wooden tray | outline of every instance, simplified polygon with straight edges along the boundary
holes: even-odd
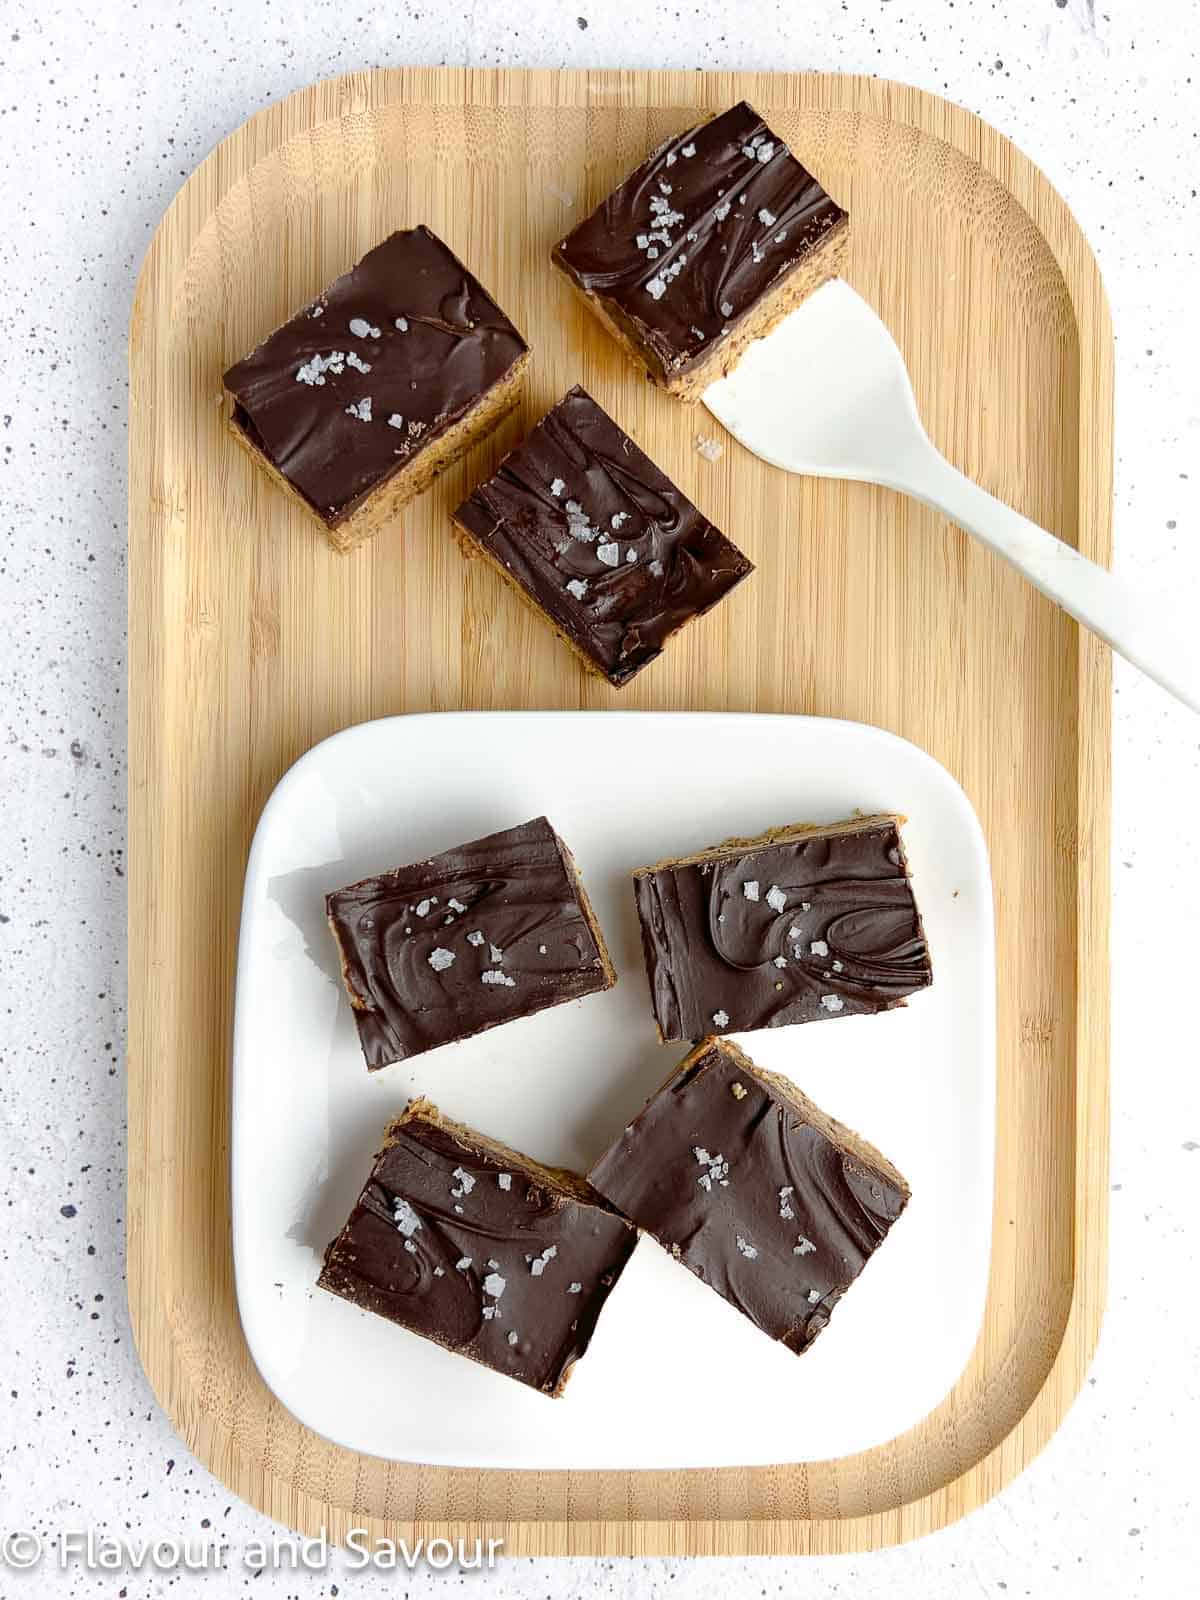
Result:
[[[694,435],[717,426],[647,387],[547,267],[549,245],[659,138],[745,95],[755,103],[853,213],[850,279],[881,311],[905,352],[933,438],[965,472],[1098,560],[1110,555],[1112,335],[1096,264],[1071,214],[1040,173],[995,130],[938,98],[882,81],[846,77],[394,70],[349,77],[306,90],[258,115],[223,143],[183,187],[158,230],[141,274],[131,328],[129,1292],[138,1348],[155,1391],[189,1446],[237,1493],[292,1527],[503,1536],[510,1553],[739,1553],[862,1549],[913,1537],[960,1517],[1006,1484],[1050,1436],[1077,1391],[1098,1333],[1104,1290],[1107,1183],[1107,989],[1109,666],[1106,652],[953,526],[883,490],[786,478],[730,445],[716,465],[695,454]],[[397,1465],[345,1453],[302,1429],[269,1395],[248,1358],[236,1315],[229,1248],[227,1078],[236,932],[246,851],[260,807],[284,769],[315,741],[356,720],[404,711],[469,707],[606,707],[804,711],[876,722],[924,746],[960,779],[987,829],[996,888],[999,962],[999,1138],[993,1260],[985,1328],[968,1369],[939,1410],[910,1434],[865,1455],[817,1465],[677,1473],[502,1473]],[[228,440],[219,399],[222,369],[394,226],[425,220],[468,260],[533,341],[537,356],[526,408],[366,550],[340,558]],[[758,563],[757,575],[620,696],[591,679],[482,565],[461,559],[446,514],[537,413],[581,380]]]

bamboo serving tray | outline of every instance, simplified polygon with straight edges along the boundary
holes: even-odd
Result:
[[[884,1546],[946,1525],[999,1491],[1047,1441],[1078,1390],[1098,1333],[1104,1295],[1107,1185],[1108,654],[981,547],[929,510],[874,487],[786,478],[729,442],[716,464],[695,453],[694,438],[719,426],[645,384],[548,266],[549,246],[658,140],[745,96],[755,103],[853,215],[848,279],[879,309],[905,353],[933,440],[976,480],[1100,562],[1111,553],[1111,330],[1096,263],[1069,211],[1038,170],[992,128],[939,98],[883,81],[833,76],[393,70],[352,76],[304,90],[250,120],[210,155],[169,208],[142,268],[131,327],[129,1295],[138,1348],[156,1393],[190,1448],[231,1488],[276,1519],[306,1532],[493,1536],[520,1554],[822,1552]],[[295,1423],[257,1377],[238,1326],[230,1259],[228,1073],[235,950],[244,863],[258,812],[283,771],[316,741],[354,722],[407,710],[628,707],[805,712],[875,722],[923,746],[960,780],[983,822],[992,856],[998,940],[998,1143],[993,1255],[985,1324],[969,1366],[937,1412],[901,1439],[852,1459],[751,1470],[509,1473],[393,1464],[341,1451]],[[427,221],[476,271],[535,346],[523,411],[362,551],[341,557],[228,438],[220,396],[222,370],[394,227]],[[447,514],[544,408],[581,381],[757,563],[757,574],[620,695],[591,678],[482,564],[463,562]],[[746,1403],[771,1403],[747,1375]]]

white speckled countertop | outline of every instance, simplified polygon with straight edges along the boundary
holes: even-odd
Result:
[[[190,1459],[149,1393],[130,1339],[123,1282],[126,327],[136,273],[152,231],[179,184],[206,152],[257,108],[315,79],[359,67],[406,63],[864,70],[912,82],[962,102],[1008,132],[1065,193],[1097,250],[1114,310],[1118,361],[1117,568],[1200,609],[1200,8],[1191,0],[735,0],[661,4],[648,0],[427,0],[361,8],[312,0],[302,8],[256,0],[7,1],[0,15],[0,284],[0,805],[0,1132],[6,1224],[0,1239],[0,1530],[74,1527],[168,1536],[223,1532],[236,1552],[271,1528]],[[911,1547],[865,1557],[745,1562],[508,1562],[492,1574],[269,1573],[253,1580],[238,1560],[218,1574],[0,1573],[0,1594],[420,1595],[447,1582],[507,1597],[832,1595],[922,1600],[981,1595],[1164,1600],[1195,1591],[1198,1515],[1194,1443],[1200,1421],[1200,1223],[1200,1077],[1195,1024],[1181,1015],[1178,968],[1189,959],[1200,903],[1200,723],[1118,662],[1114,762],[1114,1083],[1110,1308],[1095,1369],[1061,1432],[1023,1478],[967,1521]]]

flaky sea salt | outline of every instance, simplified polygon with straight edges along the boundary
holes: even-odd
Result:
[[[719,310],[724,318],[730,318],[734,313],[734,307],[732,303],[727,300],[721,302]]]
[[[810,943],[810,951],[813,956],[819,957],[823,957],[827,956],[829,952],[827,943],[823,940],[815,940]]]
[[[395,326],[397,330],[403,333],[408,331],[409,325],[408,320],[402,316],[395,319]]]
[[[739,1234],[736,1238],[736,1245],[738,1250],[746,1259],[751,1260],[757,1259],[759,1252],[757,1248],[746,1240]]]
[[[346,358],[346,364],[359,372],[364,374],[369,373],[372,369],[371,363],[365,361],[358,356],[356,352],[348,352]]]
[[[349,404],[345,409],[346,414],[353,416],[365,423],[370,423],[372,419],[372,400],[370,396],[365,396],[356,403]]]
[[[793,1248],[793,1254],[801,1257],[816,1250],[815,1244],[804,1236],[799,1234],[797,1243]]]
[[[392,413],[388,419],[388,425],[393,428],[399,430],[404,428],[404,419],[402,415],[398,413]]]
[[[567,1293],[574,1295],[575,1294],[579,1294],[582,1290],[582,1283],[578,1281],[573,1281],[568,1287]]]
[[[458,1186],[451,1189],[451,1193],[454,1198],[459,1199],[469,1195],[475,1186],[476,1178],[460,1166],[454,1169],[452,1177],[458,1180]]]
[[[774,226],[778,219],[768,208],[764,207],[757,212],[758,221],[765,227],[769,228]]]
[[[499,1188],[506,1192],[511,1191],[512,1181],[512,1175],[506,1172],[502,1172],[496,1175]]]
[[[581,602],[585,597],[587,592],[587,581],[582,579],[571,579],[566,585],[566,589],[575,598]]]
[[[355,337],[360,339],[371,338],[377,339],[381,336],[379,328],[372,325],[367,320],[360,317],[356,317],[349,320],[349,331]]]
[[[566,485],[563,479],[556,477],[549,486],[549,491],[552,497],[559,498],[564,493]]]
[[[684,158],[690,158],[694,156],[696,152],[696,145],[690,142],[681,148],[680,153]]]
[[[437,947],[429,954],[428,963],[436,972],[446,971],[452,966],[456,958],[453,952],[441,947]]]
[[[766,896],[767,905],[780,914],[786,907],[787,902],[786,893],[776,885],[772,885],[768,890]]]
[[[488,969],[481,974],[481,980],[485,985],[494,986],[516,987],[516,983],[514,979],[498,969]]]
[[[790,1204],[790,1198],[794,1191],[793,1187],[789,1185],[780,1188],[778,1192],[780,1218],[784,1220],[793,1220],[795,1214]]]
[[[728,1026],[730,1021],[729,1015],[722,1009],[712,1013],[712,1021],[715,1026],[719,1028],[723,1028]]]
[[[394,1222],[397,1229],[405,1238],[409,1238],[421,1228],[421,1220],[409,1202],[403,1196],[396,1196],[393,1201]]]
[[[499,1299],[503,1294],[506,1288],[506,1279],[497,1272],[493,1270],[484,1278],[482,1286],[484,1292],[495,1299]]]
[[[533,1277],[540,1277],[545,1271],[550,1262],[557,1256],[557,1247],[552,1245],[544,1249],[540,1256],[532,1259],[530,1263],[530,1272]]]
[[[758,902],[760,897],[760,885],[758,880],[747,880],[742,883],[742,892],[745,899],[751,902]]]
[[[827,1012],[834,1014],[841,1012],[844,1008],[844,1002],[842,998],[835,994],[822,995],[820,1003]]]
[[[620,560],[620,550],[617,544],[609,542],[596,545],[596,555],[598,560],[609,567],[616,567]]]
[[[465,1272],[471,1268],[472,1264],[472,1258],[465,1256],[456,1261],[456,1270]]]
[[[484,934],[480,931],[476,930],[467,933],[467,942],[474,947],[480,947],[486,942]]]

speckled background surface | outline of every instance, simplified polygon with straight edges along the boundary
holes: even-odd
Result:
[[[234,1549],[228,1571],[203,1576],[0,1571],[0,1594],[412,1594],[482,1585],[498,1597],[834,1595],[927,1600],[978,1595],[1172,1600],[1195,1590],[1198,1512],[1194,1445],[1200,1419],[1200,1225],[1200,1094],[1195,1025],[1182,1014],[1200,896],[1200,722],[1119,663],[1116,676],[1112,1267],[1110,1309],[1095,1369],[1060,1435],[1018,1483],[964,1523],[911,1547],[863,1558],[717,1563],[508,1562],[493,1574],[247,1574],[239,1552],[269,1528],[188,1457],[149,1392],[130,1339],[123,1280],[126,326],[137,269],[154,227],[181,181],[209,149],[257,108],[314,79],[359,67],[403,63],[867,70],[913,82],[961,102],[1006,130],[1066,194],[1100,255],[1119,336],[1117,567],[1200,612],[1200,197],[1200,8],[1188,0],[844,0],[661,5],[647,0],[441,4],[102,3],[8,0],[0,11],[0,524],[0,1118],[5,1226],[0,1237],[0,1530],[93,1526],[107,1534],[225,1535]]]

